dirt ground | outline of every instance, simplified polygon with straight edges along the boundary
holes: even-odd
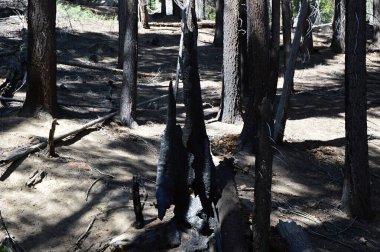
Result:
[[[140,175],[147,194],[144,212],[146,222],[156,223],[155,194],[155,177],[161,136],[165,127],[166,109],[166,99],[138,106],[138,128],[133,130],[122,127],[115,122],[104,123],[60,142],[56,149],[58,157],[48,158],[44,150],[30,155],[13,166],[13,172],[2,176],[0,183],[0,210],[9,231],[18,243],[28,251],[103,251],[111,239],[122,234],[134,234],[134,217],[131,196],[131,180],[133,175]],[[380,108],[380,60],[379,51],[370,51],[367,56],[368,84],[368,134],[373,206],[376,217],[371,224],[347,217],[339,208],[342,183],[342,170],[344,162],[344,55],[333,53],[329,48],[330,30],[317,30],[314,40],[317,51],[308,58],[299,59],[294,79],[296,92],[291,99],[291,109],[285,132],[285,144],[275,147],[272,194],[273,202],[271,221],[273,227],[281,220],[293,220],[305,228],[318,251],[380,251]],[[68,131],[117,108],[122,75],[116,72],[95,70],[71,66],[67,63],[91,63],[101,66],[115,67],[117,60],[117,20],[72,20],[61,14],[57,20],[58,75],[57,81],[60,112],[56,134]],[[166,94],[168,81],[174,78],[180,35],[179,23],[175,26],[163,26],[164,22],[157,21],[151,24],[151,29],[140,29],[139,40],[139,64],[138,103]],[[238,169],[236,181],[241,201],[249,212],[252,208],[254,174],[253,170],[254,158],[247,153],[235,153],[236,139],[242,128],[242,122],[234,125],[214,122],[207,124],[207,131],[212,143],[212,151],[216,165],[224,156],[235,157]],[[0,158],[5,157],[17,148],[26,147],[49,135],[51,120],[23,119],[15,115],[21,104],[14,101],[9,108],[0,107]],[[212,46],[213,29],[203,27],[199,32],[199,67],[206,119],[211,119],[217,115],[221,85],[221,49]],[[16,49],[20,40],[19,31],[25,24],[16,16],[0,19],[0,47],[2,51]],[[29,177],[35,170],[44,170],[47,174],[43,181],[29,189],[25,184]],[[273,251],[286,251],[277,234],[273,228]],[[183,105],[178,102],[178,121],[182,124],[185,116]],[[76,244],[78,240],[94,219],[89,235]],[[0,68],[5,69],[11,57],[2,57]],[[23,89],[15,95],[19,98],[26,97]],[[279,79],[279,94],[283,78]],[[1,174],[8,167],[0,167]]]

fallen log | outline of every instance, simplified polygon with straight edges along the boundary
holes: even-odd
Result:
[[[284,222],[280,220],[278,221],[280,222],[276,226],[280,234],[286,241],[289,247],[289,251],[292,252],[312,252],[316,251],[313,246],[307,234],[303,230],[301,226],[297,225],[294,221],[290,222]]]
[[[0,160],[0,165],[8,164],[9,163],[19,159],[39,150],[40,150],[46,147],[48,143],[46,139],[41,142],[32,146],[28,147],[25,149],[17,150],[8,156],[3,159]],[[117,115],[118,112],[113,112],[97,119],[91,121],[80,127],[70,131],[54,137],[54,142],[56,142],[65,138],[71,135],[77,134],[78,133],[86,129],[87,128],[104,121],[116,115]]]

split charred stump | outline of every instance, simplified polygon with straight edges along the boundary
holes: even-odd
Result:
[[[144,219],[142,211],[143,210],[140,199],[140,192],[139,187],[140,189],[139,182],[139,177],[137,176],[133,176],[133,183],[132,187],[133,201],[134,212],[136,217],[135,227],[138,229],[142,228],[144,225]]]

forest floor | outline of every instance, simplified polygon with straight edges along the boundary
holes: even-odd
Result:
[[[141,175],[147,197],[144,212],[146,222],[158,223],[155,202],[155,177],[161,136],[165,127],[166,111],[166,98],[137,107],[139,128],[127,129],[113,121],[91,128],[73,137],[65,139],[58,144],[56,150],[58,157],[50,158],[42,151],[30,155],[16,164],[13,173],[2,176],[0,183],[0,210],[10,233],[20,245],[28,251],[101,251],[111,239],[124,233],[131,236],[137,232],[133,227],[134,217],[131,196],[131,180],[133,175]],[[272,205],[271,225],[275,227],[279,220],[293,220],[305,228],[318,251],[380,251],[380,51],[369,51],[367,56],[368,84],[368,133],[373,209],[377,216],[370,224],[349,217],[339,209],[343,175],[345,135],[344,118],[344,54],[333,54],[329,47],[330,30],[316,30],[314,40],[317,51],[308,58],[299,59],[294,79],[296,92],[291,98],[291,107],[287,123],[283,145],[275,147],[275,156],[273,168]],[[70,63],[83,63],[116,68],[118,37],[116,20],[76,20],[60,15],[57,21],[58,76],[57,80],[60,115],[58,119],[57,134],[70,130],[107,113],[117,106],[122,77],[121,73],[70,66]],[[170,21],[159,21],[151,23],[151,29],[140,29],[139,40],[138,103],[166,94],[169,80],[174,78],[177,60],[180,31],[179,23],[170,20],[171,26],[164,25]],[[254,157],[244,153],[235,153],[236,142],[243,123],[233,125],[217,122],[207,123],[207,132],[210,137],[215,164],[225,157],[235,157],[238,169],[236,181],[242,204],[250,211],[253,204],[254,168]],[[0,107],[0,158],[5,157],[17,148],[26,147],[48,135],[51,121],[17,117],[16,113],[21,104],[13,101],[10,108]],[[213,47],[213,29],[202,27],[199,31],[199,68],[206,119],[211,119],[217,115],[221,86],[222,49]],[[23,26],[22,20],[16,16],[0,19],[0,51],[17,49],[20,42],[20,30]],[[24,185],[34,170],[44,170],[47,174],[43,181],[31,188]],[[273,228],[273,251],[286,251],[283,242],[278,242],[278,235]],[[183,104],[178,102],[178,122],[182,124],[185,116]],[[76,245],[77,241],[95,217],[95,220],[88,236]],[[4,70],[13,56],[0,58],[0,69]],[[15,95],[19,98],[25,98],[25,89]],[[278,95],[281,91],[282,78],[280,78]],[[0,167],[1,174],[8,167]],[[112,174],[112,179],[104,174]]]

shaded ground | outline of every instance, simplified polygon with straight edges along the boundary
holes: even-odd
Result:
[[[125,232],[131,234],[134,217],[131,199],[131,179],[134,174],[142,175],[142,183],[147,192],[144,214],[147,221],[153,221],[157,215],[155,207],[154,186],[160,139],[165,124],[166,104],[165,99],[146,104],[138,108],[138,122],[142,125],[135,130],[126,129],[113,122],[94,127],[77,136],[62,141],[57,147],[58,158],[47,158],[43,151],[31,155],[17,165],[17,169],[0,184],[0,209],[10,232],[21,245],[29,251],[100,251],[112,238]],[[285,145],[275,147],[276,151],[273,180],[273,201],[272,226],[276,225],[279,220],[294,220],[308,230],[313,243],[319,251],[349,251],[351,247],[358,251],[380,251],[380,220],[378,216],[370,225],[348,217],[339,210],[344,158],[344,91],[343,87],[344,55],[334,55],[328,47],[328,33],[316,32],[315,42],[320,50],[307,61],[298,63],[295,78],[296,94],[292,96],[290,114],[285,133]],[[59,64],[57,85],[61,112],[57,134],[66,131],[117,108],[122,74],[108,71],[100,71]],[[58,62],[90,63],[116,67],[117,39],[117,22],[113,20],[72,20],[61,15],[58,19]],[[141,29],[140,36],[138,101],[142,102],[166,93],[168,81],[174,77],[180,35],[178,27],[161,27],[156,22],[149,31]],[[246,154],[234,152],[235,142],[241,129],[242,124],[230,125],[217,122],[207,124],[207,131],[212,141],[212,151],[216,163],[225,156],[236,157],[238,169],[237,185],[243,205],[250,211],[253,197],[253,166],[254,158]],[[380,62],[379,52],[370,52],[368,56],[368,128],[370,161],[374,212],[379,216],[380,174],[379,92]],[[51,123],[17,117],[13,115],[20,104],[13,102],[11,108],[0,108],[0,156],[4,157],[14,149],[27,146],[48,135]],[[209,119],[216,115],[221,82],[221,49],[212,47],[213,29],[205,28],[199,31],[199,43],[200,71],[206,115]],[[0,20],[0,50],[17,49],[22,21],[14,16]],[[47,177],[33,188],[26,188],[25,183],[36,168],[47,171]],[[78,246],[74,245],[96,215],[96,219],[88,237]],[[178,104],[178,120],[182,123],[185,115],[182,104]],[[6,66],[8,58],[1,58],[1,70]],[[15,95],[22,99],[25,95],[25,89]],[[114,178],[107,177],[102,173],[111,174]],[[89,188],[97,180],[89,193]],[[277,251],[285,251],[284,246]],[[331,239],[322,238],[321,234]]]

